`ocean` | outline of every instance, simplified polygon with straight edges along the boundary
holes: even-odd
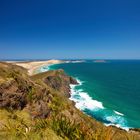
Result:
[[[68,63],[52,65],[48,67],[43,67],[39,70],[44,71],[58,69],[64,69],[66,73],[72,76],[78,80],[80,84],[77,86],[71,85],[71,90],[72,94],[70,99],[76,102],[76,107],[85,113],[104,123],[106,125],[114,125],[125,129],[132,128],[140,128],[140,60],[108,60],[104,63],[105,62],[96,62],[92,60],[87,60],[83,61],[73,61]]]

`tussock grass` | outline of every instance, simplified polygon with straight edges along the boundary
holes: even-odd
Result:
[[[41,119],[31,120],[30,117],[26,111],[12,111],[0,110],[0,139],[3,140],[7,139],[8,140],[20,140],[18,139],[25,140],[43,140],[41,139],[47,140],[51,140],[49,139],[56,140],[62,140],[61,137],[57,136],[51,128],[50,128],[48,123],[47,120],[43,119]]]

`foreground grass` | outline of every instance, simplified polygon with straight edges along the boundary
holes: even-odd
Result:
[[[47,120],[40,119],[35,120],[31,120],[27,112],[25,111],[18,111],[14,112],[12,111],[0,110],[0,140],[20,140],[18,139],[25,140],[51,140],[62,140],[62,138],[61,138],[55,134],[55,132],[50,128],[48,123]]]
[[[135,136],[133,135],[126,134],[119,132],[116,131],[112,134],[113,130],[111,127],[108,129],[101,129],[101,128],[94,131],[93,130],[92,128],[85,127],[85,126],[82,122],[80,123],[72,122],[64,116],[59,115],[55,117],[47,119],[38,119],[32,120],[26,111],[27,110],[20,111],[2,110],[0,110],[0,140],[20,140],[18,139],[25,140],[75,140],[135,140]]]

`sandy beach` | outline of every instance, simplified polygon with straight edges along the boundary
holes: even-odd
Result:
[[[48,66],[52,64],[56,64],[63,63],[65,62],[61,60],[50,60],[46,61],[39,61],[25,62],[11,62],[14,63],[16,65],[23,67],[28,70],[28,74],[30,75],[34,75],[36,70],[41,67],[44,66]]]

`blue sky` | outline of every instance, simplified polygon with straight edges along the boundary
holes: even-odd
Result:
[[[140,59],[140,0],[58,0],[5,0],[0,2],[0,59],[48,59],[57,58],[61,59],[70,58],[75,58],[108,59]]]

